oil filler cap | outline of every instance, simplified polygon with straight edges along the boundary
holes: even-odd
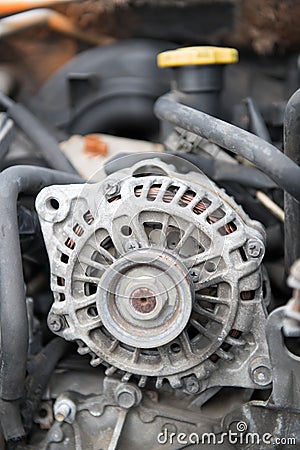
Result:
[[[159,53],[157,57],[157,63],[160,68],[177,67],[191,65],[199,65],[230,64],[238,62],[238,51],[233,48],[206,46],[195,46],[191,47],[185,47]]]

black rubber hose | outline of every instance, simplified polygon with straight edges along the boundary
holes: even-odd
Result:
[[[30,431],[32,424],[33,417],[39,406],[43,394],[50,380],[51,376],[59,361],[67,352],[71,348],[71,343],[63,339],[58,337],[49,342],[30,362],[29,374],[26,379],[25,386],[26,393],[24,402],[22,402],[21,408],[24,419],[24,426],[27,433]]]
[[[255,167],[238,164],[233,164],[229,162],[216,159],[208,155],[203,154],[179,153],[170,152],[170,154],[183,158],[194,164],[205,173],[208,177],[213,179],[216,183],[231,182],[236,182],[242,185],[258,189],[273,189],[278,186],[266,175]]]
[[[299,231],[300,219],[300,205],[289,192],[285,192],[284,199],[285,225],[284,223],[285,235],[285,266],[286,274],[289,274],[291,265],[300,257],[300,235]],[[300,88],[292,96],[289,100],[286,107],[284,119],[284,152],[286,156],[290,158],[299,166],[300,164]]]
[[[22,105],[12,100],[4,94],[0,92],[0,103],[6,110],[7,114],[24,133],[41,153],[44,159],[48,163],[49,167],[60,171],[64,171],[70,173],[77,174],[76,170],[71,163],[65,156],[61,150],[57,141],[48,131],[40,121],[27,109]]]
[[[183,105],[174,100],[171,94],[166,94],[158,99],[155,105],[154,110],[158,118],[169,122],[188,131],[192,132],[252,162],[260,169],[276,182],[280,187],[286,191],[298,201],[300,201],[300,168],[292,160],[282,153],[276,147],[256,136],[235,126],[213,117],[199,111]]]
[[[2,402],[1,409],[2,429],[6,440],[17,438],[24,432],[19,410],[19,400],[23,397],[28,345],[28,328],[21,254],[18,232],[17,205],[17,198],[20,193],[37,194],[42,188],[54,184],[62,184],[79,183],[83,180],[78,176],[43,168],[31,166],[14,166],[3,171],[0,175],[0,230],[1,234],[0,257],[0,308],[1,350],[0,383],[0,391]],[[14,407],[15,413],[11,412]]]

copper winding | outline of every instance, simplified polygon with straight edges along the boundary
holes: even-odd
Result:
[[[68,237],[65,243],[65,244],[69,249],[73,250],[75,247],[75,241]]]
[[[209,200],[201,199],[193,208],[194,214],[200,214],[204,212],[208,208],[210,204]],[[178,204],[183,207],[189,205],[195,197],[195,193],[187,193],[192,191],[186,191],[179,200]],[[166,190],[163,196],[163,201],[166,203],[171,203],[175,196],[178,190],[176,187],[171,190],[170,188]],[[147,195],[147,199],[154,201],[157,197],[161,187],[160,185],[156,186],[152,186],[149,190]],[[224,226],[225,231],[227,235],[230,234],[236,230],[236,226],[232,221]],[[217,222],[221,218],[211,215],[207,217],[207,222],[211,224]],[[135,196],[140,198],[142,191],[143,187],[138,185],[135,189]]]
[[[82,227],[78,224],[77,223],[73,229],[74,233],[80,237],[80,235],[81,237],[84,231]]]
[[[90,225],[94,222],[94,218],[90,211],[87,211],[84,215],[83,217],[85,221],[88,225]]]

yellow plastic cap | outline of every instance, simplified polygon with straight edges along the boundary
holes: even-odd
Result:
[[[238,62],[238,51],[233,48],[218,47],[210,46],[197,46],[193,47],[187,47],[163,52],[157,55],[157,63],[160,68],[175,67],[190,65],[201,65],[224,64],[230,64]]]

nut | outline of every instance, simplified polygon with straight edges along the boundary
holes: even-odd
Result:
[[[137,311],[143,314],[147,314],[155,309],[157,303],[156,298],[152,291],[149,289],[145,287],[141,287],[137,289],[131,294],[131,299],[130,297],[132,307]]]
[[[139,404],[141,400],[142,396],[140,389],[135,386],[128,384],[120,384],[117,389],[116,392],[116,399],[120,407],[127,409],[128,409]]]

